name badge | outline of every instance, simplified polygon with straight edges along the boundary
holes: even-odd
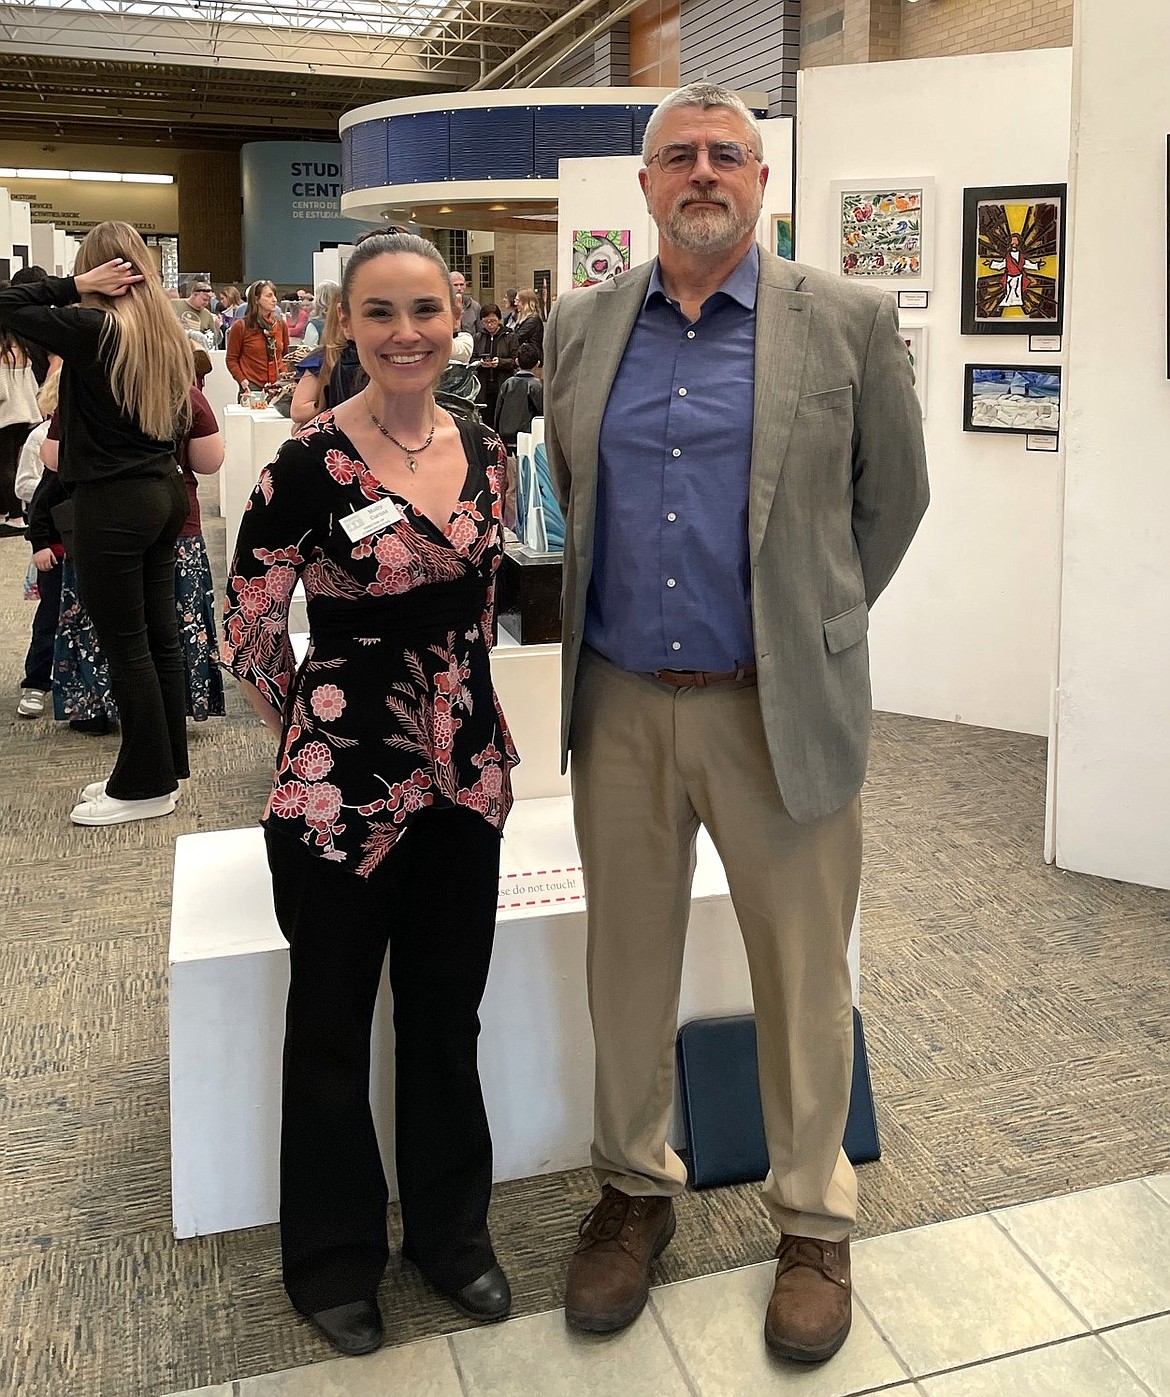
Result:
[[[347,515],[340,516],[339,523],[352,542],[356,542],[381,530],[403,518],[403,511],[392,500],[384,499]]]

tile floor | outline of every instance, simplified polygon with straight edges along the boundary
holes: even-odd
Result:
[[[921,1397],[1170,1397],[1170,1180],[1167,1174],[862,1241],[853,1248],[854,1329],[846,1346],[830,1363],[806,1370],[771,1360],[763,1345],[760,1326],[773,1279],[769,1264],[655,1288],[645,1314],[627,1331],[607,1338],[585,1338],[567,1330],[561,1310],[385,1350],[364,1360],[340,1359],[200,1390],[198,1397],[574,1397],[730,1397],[769,1392],[815,1397],[879,1392]]]

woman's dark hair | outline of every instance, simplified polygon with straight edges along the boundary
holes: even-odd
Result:
[[[0,327],[0,358],[15,367],[18,353],[26,360],[32,359],[34,352],[32,347],[18,336]],[[18,269],[13,275],[9,284],[15,286],[27,284],[44,279],[48,275],[41,266],[34,265]]]
[[[481,320],[490,315],[494,315],[498,320],[502,320],[502,314],[499,306],[493,303],[481,307],[480,316]]]
[[[375,232],[362,237],[346,263],[342,279],[340,297],[341,304],[346,313],[350,313],[350,295],[354,279],[360,266],[382,255],[409,253],[432,261],[441,269],[444,280],[450,288],[450,274],[447,264],[435,244],[416,235],[398,232]],[[452,287],[450,293],[451,311],[455,313],[455,293]]]

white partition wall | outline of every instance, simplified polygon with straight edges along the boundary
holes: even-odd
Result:
[[[1027,452],[1021,439],[965,433],[961,430],[964,363],[1059,362],[1060,355],[1029,354],[1027,336],[959,335],[961,227],[964,187],[1064,182],[1067,176],[1071,74],[1071,51],[1062,49],[811,69],[799,73],[797,257],[806,264],[830,266],[831,181],[933,177],[935,197],[933,287],[926,311],[902,311],[903,323],[928,326],[926,437],[933,501],[902,567],[873,613],[870,634],[875,706],[879,709],[1039,734],[1048,732],[1057,625],[1060,463],[1059,455]]]
[[[1058,863],[1068,869],[1170,888],[1170,528],[1170,382],[1167,377],[1166,193],[1170,95],[1165,60],[1170,51],[1170,7],[1165,0],[1128,0],[1123,14],[1106,0],[1078,0],[1074,41],[1074,213],[1070,260],[1065,506],[1057,729],[1053,746],[1050,818]],[[1118,275],[1119,210],[1127,210],[1123,278]]]

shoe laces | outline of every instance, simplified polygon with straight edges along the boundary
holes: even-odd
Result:
[[[598,1202],[581,1221],[578,1231],[582,1246],[617,1240],[633,1219],[640,1216],[641,1208],[639,1200],[624,1194],[619,1190],[607,1188]]]
[[[847,1286],[847,1281],[841,1276],[837,1245],[819,1239],[790,1236],[783,1238],[777,1248],[776,1255],[778,1259],[777,1278],[789,1271],[803,1266],[818,1272],[838,1286]]]

